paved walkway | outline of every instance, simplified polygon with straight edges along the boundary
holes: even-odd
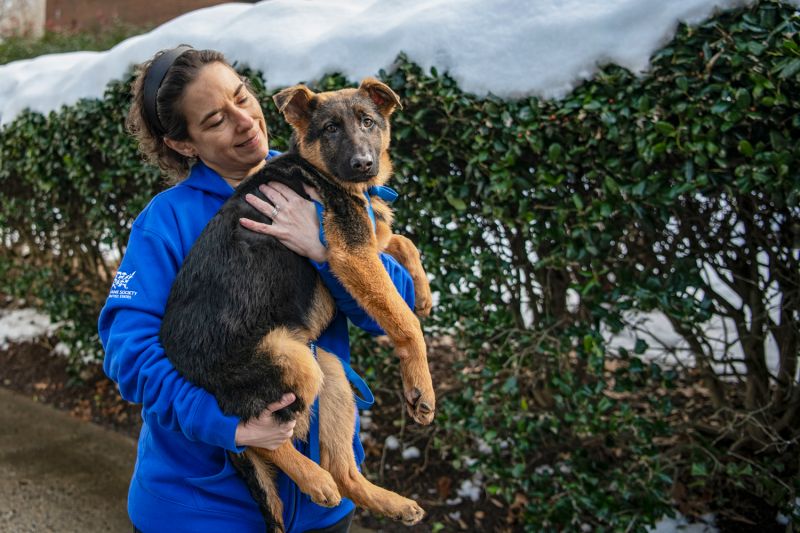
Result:
[[[51,407],[34,402],[29,398],[0,387],[0,533],[113,533],[118,532],[129,533],[132,529],[126,513],[127,488],[134,465],[136,442],[132,439],[90,423],[83,422]],[[354,525],[350,533],[366,533],[370,531]]]
[[[127,487],[134,464],[136,444],[134,440],[92,424],[80,421],[62,412],[0,387],[0,531],[12,533],[23,532],[86,532],[131,532],[126,510]]]

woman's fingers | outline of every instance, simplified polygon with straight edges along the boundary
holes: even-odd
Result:
[[[239,221],[242,226],[247,229],[256,232],[268,235],[271,235],[275,232],[271,231],[274,229],[269,224],[261,223],[250,219],[244,218],[240,218]]]
[[[275,206],[253,194],[246,194],[245,199],[249,204],[263,214],[267,216],[272,217]]]
[[[322,203],[322,200],[318,193],[316,189],[308,185],[304,184],[303,187],[307,195],[318,202]]]
[[[268,184],[262,185],[258,188],[273,202],[277,201],[280,204],[293,202],[302,199],[297,193],[285,184],[278,182],[269,182]]]
[[[292,393],[285,393],[279,401],[268,405],[265,409],[270,412],[274,412],[284,408],[290,405],[295,402],[296,396]]]
[[[276,181],[272,181],[266,184],[257,187],[280,212],[280,209],[288,204],[292,204],[299,201],[307,201],[288,186],[282,183]],[[316,189],[303,183],[303,188],[308,196],[313,200],[322,203],[322,199]],[[257,206],[250,202],[253,207]],[[272,210],[272,206],[270,206],[270,213]]]
[[[262,200],[255,195],[247,194],[245,198],[247,202],[270,220],[271,224],[267,224],[245,218],[240,218],[240,224],[248,230],[275,237],[291,251],[320,263],[327,261],[327,248],[320,242],[319,233],[319,222],[316,208],[313,203],[308,201],[288,187],[282,184],[274,182],[268,185],[262,185],[258,188],[266,196],[267,201]]]

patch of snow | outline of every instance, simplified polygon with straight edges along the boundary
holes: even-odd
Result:
[[[397,438],[396,436],[390,435],[385,439],[385,443],[386,447],[390,450],[395,450],[399,448],[400,446],[400,442]]]
[[[69,348],[64,342],[58,342],[52,351],[53,354],[64,357],[68,357],[71,353]]]
[[[360,426],[362,430],[368,430],[372,427],[373,423],[370,411],[362,411],[360,418]]]
[[[463,480],[456,492],[457,496],[461,498],[467,498],[474,502],[478,501],[482,492],[482,487],[480,483],[476,482],[475,478]]]
[[[717,533],[718,529],[714,525],[715,519],[713,515],[705,515],[701,517],[702,521],[694,523],[689,523],[688,519],[679,513],[675,518],[665,517],[652,528],[648,528],[648,533]]]
[[[407,448],[402,451],[402,458],[405,460],[409,460],[418,459],[421,455],[420,450],[416,447],[412,446]]]
[[[492,451],[492,447],[488,445],[485,441],[481,439],[477,439],[478,449],[479,453],[486,455],[486,454],[490,454]]]
[[[60,325],[51,322],[48,316],[34,309],[28,308],[8,311],[0,310],[0,349],[6,349],[11,342],[25,342],[53,335]]]

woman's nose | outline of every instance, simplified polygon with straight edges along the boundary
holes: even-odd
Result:
[[[234,118],[238,129],[243,130],[247,130],[251,129],[254,121],[253,117],[244,109],[236,108]]]

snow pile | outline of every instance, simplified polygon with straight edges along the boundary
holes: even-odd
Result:
[[[18,310],[8,311],[0,310],[0,349],[4,350],[7,349],[10,343],[17,343],[31,341],[54,334],[57,329],[58,325],[51,322],[48,316],[34,309],[27,308]]]
[[[465,91],[483,95],[490,92],[502,97],[519,97],[533,94],[549,97],[565,96],[579,81],[591,78],[599,63],[615,63],[639,73],[647,68],[650,55],[672,37],[679,22],[698,23],[720,10],[748,4],[753,0],[532,0],[427,0],[272,0],[256,4],[230,3],[198,10],[169,21],[151,32],[128,39],[108,51],[48,55],[0,66],[0,124],[8,123],[25,108],[45,113],[84,98],[100,98],[109,80],[122,78],[131,65],[151,58],[156,51],[183,43],[222,51],[228,59],[263,71],[270,89],[318,79],[326,73],[340,72],[355,81],[384,69],[389,70],[400,51],[427,70],[432,67],[449,72]]]
[[[685,339],[677,333],[668,318],[660,311],[645,312],[630,312],[624,314],[625,329],[613,334],[607,328],[602,332],[610,350],[624,348],[631,352],[635,351],[637,340],[642,339],[648,344],[642,356],[646,359],[661,363],[694,366],[694,354]],[[732,376],[747,372],[744,363],[745,356],[734,319],[713,315],[701,326],[708,343],[709,355],[713,355],[712,366],[717,373]],[[730,288],[733,282],[729,277],[722,277],[710,264],[703,264],[704,281],[719,295],[731,305],[748,315],[751,311],[750,307]],[[782,297],[774,283],[763,288],[768,313],[775,323],[781,323],[780,310]],[[780,359],[778,346],[773,336],[767,335],[764,346],[767,365],[770,371],[777,372]],[[763,251],[758,256],[761,271],[760,279],[768,279],[766,269],[770,259]],[[702,291],[697,291],[695,297],[702,298]],[[720,258],[719,264],[725,264]]]

